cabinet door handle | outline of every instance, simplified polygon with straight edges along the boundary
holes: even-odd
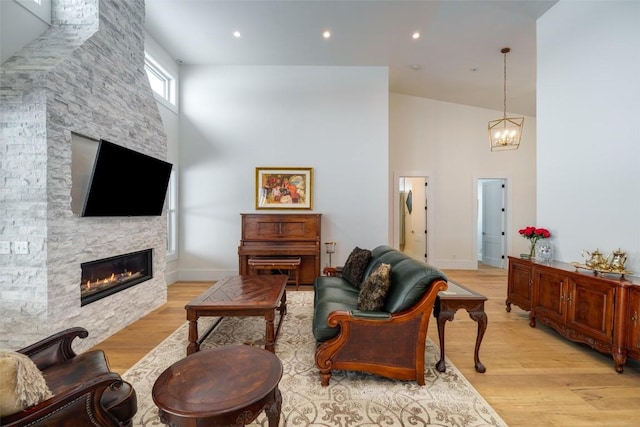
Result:
[[[637,327],[638,315],[637,311],[634,311],[632,318],[633,324],[634,324],[634,328]]]
[[[571,299],[572,301],[571,296],[570,294],[566,299],[567,302],[570,303],[571,303]]]

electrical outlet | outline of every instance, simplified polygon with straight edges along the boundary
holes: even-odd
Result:
[[[16,241],[15,243],[14,241],[14,253],[17,254],[27,254],[29,253],[28,242],[20,242]]]
[[[8,241],[0,241],[0,254],[10,254],[10,242]]]

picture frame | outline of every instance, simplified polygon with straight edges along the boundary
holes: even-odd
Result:
[[[313,168],[307,167],[297,167],[293,168],[283,167],[256,167],[256,175],[255,206],[257,210],[265,209],[304,210],[311,210],[313,197]]]

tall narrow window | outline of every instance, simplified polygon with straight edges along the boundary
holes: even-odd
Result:
[[[175,78],[174,78],[154,61],[151,57],[145,54],[145,62],[144,67],[150,83],[151,89],[162,99],[168,102],[174,106],[176,102],[175,97]]]
[[[167,260],[171,261],[178,258],[177,246],[178,244],[178,231],[177,198],[177,190],[178,186],[177,181],[177,171],[175,165],[171,173],[168,187],[167,200],[167,247],[166,245],[167,253],[166,252]]]

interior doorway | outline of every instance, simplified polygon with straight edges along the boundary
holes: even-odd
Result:
[[[507,181],[503,178],[494,178],[490,179],[478,179],[478,219],[477,223],[478,261],[488,265],[504,269],[506,264],[506,243],[507,239],[506,216],[506,189]]]
[[[427,176],[400,176],[398,180],[399,203],[397,207],[398,227],[396,232],[399,250],[415,259],[427,262],[429,254],[428,249],[428,204],[427,192],[428,186]]]

